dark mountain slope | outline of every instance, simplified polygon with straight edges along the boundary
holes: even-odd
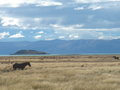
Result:
[[[16,52],[11,55],[35,55],[42,54],[46,54],[48,53],[44,52],[33,50],[20,50]]]

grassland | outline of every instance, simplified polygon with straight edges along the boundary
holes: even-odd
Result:
[[[120,60],[117,60],[111,57],[114,55],[75,55],[77,56],[73,55],[71,56],[26,56],[18,56],[4,57],[0,57],[0,90],[120,90]],[[25,70],[19,70],[13,71],[12,69],[12,65],[16,62],[22,62],[24,61],[30,61],[32,66],[33,67],[26,67]],[[120,55],[115,55],[118,56]]]

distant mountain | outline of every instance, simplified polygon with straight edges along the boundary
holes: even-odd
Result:
[[[38,54],[36,55],[41,54],[46,54],[48,53],[44,52],[33,50],[20,50],[16,52],[11,55],[35,55]]]
[[[0,42],[0,54],[10,54],[15,52],[19,50],[31,50],[44,51],[48,53],[55,54],[73,54],[90,53],[120,53],[120,39],[115,39],[117,40],[48,40],[44,41],[44,40],[33,42],[26,42],[28,41],[20,42]]]

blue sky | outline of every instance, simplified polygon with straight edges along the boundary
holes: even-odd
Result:
[[[88,39],[120,39],[120,0],[68,0],[18,0],[0,0],[0,41],[26,41],[47,40],[51,40],[58,39],[67,40]]]

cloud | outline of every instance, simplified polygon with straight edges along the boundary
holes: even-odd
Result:
[[[59,6],[64,5],[60,2],[57,2],[48,0],[46,1],[44,1],[38,2],[39,3],[35,6]]]
[[[89,9],[96,10],[102,9],[104,7],[95,5],[91,5],[87,8]]]
[[[26,36],[22,35],[22,32],[18,32],[20,33],[17,33],[13,35],[12,35],[8,38],[22,38]]]
[[[120,39],[120,36],[116,36],[106,35],[101,35],[103,36],[99,36],[98,39],[109,40],[116,39]]]
[[[101,0],[76,0],[76,4],[74,8],[74,10],[78,11],[85,10],[83,11],[90,10],[94,11],[97,10],[108,10],[108,12],[111,8],[112,9],[116,10],[120,8],[120,0],[106,0],[108,1],[104,0],[105,1]],[[77,6],[77,7],[76,8],[76,6]]]
[[[40,32],[36,32],[39,34],[44,34],[44,31],[38,31]]]
[[[37,35],[33,37],[36,39],[39,39],[43,36],[41,35]]]
[[[1,19],[1,25],[4,27],[9,27],[21,29],[26,29],[30,26],[29,22],[31,21],[27,21],[27,20],[23,18],[11,17],[5,16],[7,17],[2,16]],[[33,19],[32,21],[34,21]],[[28,23],[27,24],[27,22],[28,22]]]
[[[18,0],[20,1],[16,0],[6,0],[8,1],[4,0],[0,0],[0,7],[18,7],[31,4],[32,5],[33,4],[37,6],[61,6],[62,4],[63,3],[59,2],[51,0]]]
[[[118,34],[120,30],[120,23],[119,19],[120,9],[120,2],[116,2],[120,0],[72,0],[68,1],[64,0],[26,0],[19,0],[21,1],[15,0],[9,0],[5,1],[1,0],[0,7],[0,27],[2,32],[10,32],[11,36],[8,35],[10,41],[10,38],[18,38],[18,37],[22,40],[37,39],[35,40],[41,39],[45,40],[50,39],[88,39],[90,38],[95,39],[111,37],[118,37],[117,33]],[[109,35],[109,32],[116,33],[116,35]],[[22,33],[18,33],[18,32],[22,30]],[[3,38],[8,36],[7,35],[3,37]],[[21,38],[24,37],[26,38]]]
[[[10,35],[9,32],[4,32],[0,33],[0,39],[6,38],[5,37]]]
[[[79,10],[77,11],[81,10],[84,10],[86,8],[82,7],[77,7],[75,8],[73,9],[75,10]]]
[[[60,32],[61,30],[64,31],[74,32],[77,31],[119,31],[120,29],[120,28],[87,28],[83,27],[86,25],[82,24],[77,24],[66,26],[61,25],[57,24],[52,24],[49,26],[53,27],[51,28],[57,31],[59,30]],[[105,20],[103,23],[106,24],[113,24],[113,23]],[[101,22],[102,22],[102,21],[101,20]]]
[[[19,29],[24,29],[22,30],[28,29],[26,30],[31,29],[29,30],[33,29],[31,30],[43,29],[47,29],[49,24],[50,23],[54,23],[52,24],[57,23],[62,21],[61,18],[57,17],[59,18],[55,17],[48,17],[44,18],[46,17],[41,18],[43,17],[39,18],[41,17],[37,18],[31,18],[33,17],[29,18],[29,17],[24,18],[20,17],[22,18],[18,17],[9,17],[5,16],[7,17],[2,16],[1,19],[1,25],[4,27],[11,27]]]
[[[68,37],[70,38],[68,39],[79,39],[80,38],[79,35],[70,34]]]
[[[91,6],[83,7],[78,7],[73,9],[77,11],[78,11],[90,9],[93,10],[99,10],[104,8],[106,8],[99,5],[89,5]]]
[[[76,25],[78,24],[67,26],[60,25],[54,24],[56,25],[51,25],[51,26],[55,32],[56,36],[59,36],[56,38],[63,39],[71,39],[69,40],[78,39],[119,39],[119,35],[115,34],[118,33],[120,32],[120,28],[91,28],[79,27],[77,27],[82,25]]]
[[[115,2],[120,1],[120,0],[75,0],[75,2],[80,3],[94,3],[107,2]]]
[[[3,7],[18,7],[23,4],[27,3],[28,4],[33,3],[33,1],[36,1],[34,0],[26,0],[28,1],[22,0],[17,1],[19,0],[6,0],[8,1],[4,0],[0,0],[0,6]]]
[[[78,24],[67,26],[60,25],[56,24],[50,24],[51,27],[58,30],[62,30],[69,31],[78,29],[84,27],[84,25],[82,24]]]
[[[2,26],[16,26],[20,27],[20,23],[19,25],[20,21],[18,18],[8,17],[3,17],[2,16],[1,21]]]
[[[75,0],[75,2],[80,3],[92,3],[95,2],[93,3],[100,2],[100,0],[99,0]]]
[[[57,38],[61,39],[65,39],[65,36],[60,36]]]
[[[45,33],[44,31],[40,31],[36,33],[40,35],[38,35],[34,36],[34,39],[41,39],[42,38],[42,34],[46,34]]]

